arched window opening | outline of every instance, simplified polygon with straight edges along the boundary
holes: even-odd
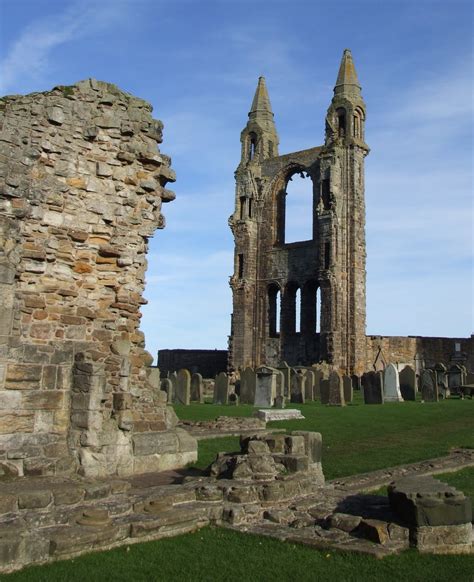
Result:
[[[257,138],[256,134],[250,132],[249,137],[249,161],[253,159],[255,155],[256,151],[257,142]]]
[[[295,333],[300,333],[301,331],[301,320],[302,316],[301,301],[301,291],[299,288],[296,290],[295,301]]]
[[[329,242],[325,242],[324,245],[324,269],[329,269],[331,260],[331,243]]]
[[[338,133],[339,137],[344,137],[346,134],[346,113],[344,109],[339,107],[336,111],[338,122]]]
[[[244,255],[242,254],[238,254],[238,278],[241,279],[243,278],[244,272]]]
[[[315,329],[315,333],[320,333],[321,331],[321,318],[322,314],[321,305],[321,292],[319,286],[316,291],[316,308]]]
[[[360,139],[364,139],[364,119],[365,119],[363,110],[357,107],[354,113],[354,136]]]
[[[287,243],[310,240],[313,238],[313,184],[309,175],[302,171],[290,176],[286,188],[284,226],[285,224],[284,238],[284,242]]]
[[[248,218],[252,218],[252,209],[253,211],[252,204],[252,200],[250,197],[248,200]]]
[[[245,214],[246,198],[247,197],[244,196],[240,197],[240,220],[242,220],[245,218]]]
[[[321,180],[321,197],[323,202],[324,208],[328,209],[330,205],[330,179],[329,175]]]
[[[270,337],[278,337],[280,330],[281,295],[280,290],[277,285],[270,285],[268,289],[268,312],[269,334]]]

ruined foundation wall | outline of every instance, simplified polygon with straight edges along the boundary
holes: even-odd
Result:
[[[67,87],[57,87],[49,92],[0,99],[0,465],[4,471],[19,474],[53,474],[77,470],[86,475],[130,474],[143,467],[143,455],[153,455],[155,468],[164,439],[168,466],[185,462],[175,428],[176,417],[164,404],[161,392],[149,383],[151,356],[144,350],[144,334],[139,330],[148,238],[165,225],[160,204],[175,197],[164,185],[175,178],[168,157],[158,151],[157,143],[161,142],[162,124],[151,117],[151,106],[107,83],[89,80]],[[154,434],[154,446],[143,447],[143,433]]]
[[[418,353],[419,359],[428,367],[440,362],[447,365],[451,360],[464,363],[468,370],[474,371],[474,337],[468,338],[454,338],[411,336],[407,337],[393,336],[367,336],[367,354],[366,369],[371,371],[378,355],[378,366],[390,363],[408,363],[415,364],[415,357]],[[456,344],[461,348],[456,352]]]

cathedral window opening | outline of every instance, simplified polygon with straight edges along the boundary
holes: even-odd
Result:
[[[301,304],[301,291],[299,288],[296,290],[295,301],[295,333],[300,333],[301,331],[301,319],[302,315]]]
[[[324,247],[324,269],[329,269],[330,267],[331,250],[331,246],[330,242],[325,242]]]
[[[321,292],[319,286],[316,291],[316,308],[315,329],[315,333],[320,333],[321,329],[321,319],[322,313],[321,296]]]
[[[246,199],[243,195],[243,197],[240,197],[240,220],[243,220],[245,217],[245,207]]]
[[[313,236],[313,184],[309,176],[304,177],[304,172],[298,171],[289,178],[286,188],[284,214],[284,223],[285,227],[284,238],[285,243],[297,242],[301,241],[312,240]]]
[[[328,209],[330,204],[330,178],[326,178],[322,180],[321,185],[321,196],[323,201],[324,207],[324,208]]]
[[[281,297],[281,293],[279,287],[276,285],[270,285],[268,289],[268,312],[269,334],[270,337],[278,337],[280,330]]]
[[[344,109],[340,108],[335,112],[337,113],[338,123],[338,133],[339,137],[344,137],[346,133],[346,113]]]
[[[244,270],[244,255],[242,254],[238,254],[238,278],[241,279],[243,278]]]
[[[249,136],[250,140],[249,147],[249,161],[250,161],[254,158],[256,151],[257,140],[257,136],[254,134],[252,132]]]

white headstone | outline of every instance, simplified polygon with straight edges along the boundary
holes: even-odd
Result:
[[[384,371],[384,402],[399,402],[403,401],[401,394],[400,388],[399,375],[397,368],[394,364],[388,364]]]

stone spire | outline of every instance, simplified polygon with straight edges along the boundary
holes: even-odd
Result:
[[[264,119],[273,121],[273,114],[267,89],[264,76],[260,76],[258,82],[257,88],[254,96],[249,117],[252,120]]]
[[[351,51],[345,48],[342,58],[334,91],[334,95],[343,95],[360,96],[361,87],[357,75],[352,57]]]
[[[264,159],[278,155],[278,146],[279,140],[274,121],[274,118],[264,77],[260,76],[249,114],[247,124],[241,134],[242,154],[241,162],[246,166],[250,162],[260,161]]]

